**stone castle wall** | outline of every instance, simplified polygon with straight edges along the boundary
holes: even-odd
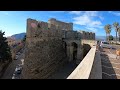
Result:
[[[91,48],[96,45],[96,41],[95,40],[91,40],[81,39],[81,44],[83,47],[83,57],[85,57]]]
[[[81,39],[86,39],[91,40],[95,40],[95,33],[91,32],[81,31],[77,32],[80,33],[81,37]]]
[[[97,44],[96,40],[91,40],[81,39],[81,45],[87,44],[91,46],[89,47],[92,47]]]
[[[65,35],[65,38],[68,39],[82,39],[91,40],[95,40],[95,33],[82,31],[78,32],[79,31],[67,31]]]
[[[55,29],[57,28],[53,25],[49,25],[48,23],[44,22],[39,22],[35,20],[29,19],[27,21],[27,33],[26,44],[25,59],[24,64],[25,62],[24,68],[22,73],[24,74],[23,78],[32,79],[42,79],[47,78],[62,65],[66,62],[66,56],[65,51],[62,44],[62,32],[61,32],[58,30]]]
[[[81,44],[86,43],[90,44],[91,45],[91,40],[95,40],[94,39],[94,33],[87,32],[81,31],[83,32],[72,31],[73,29],[73,25],[72,23],[68,23],[62,22],[52,18],[52,19],[49,20],[47,24],[47,22],[43,22],[35,20],[29,18],[28,20],[27,18],[27,25],[26,42],[26,46],[24,66],[23,72],[22,72],[24,76],[22,77],[25,79],[43,79],[47,78],[61,66],[66,62],[68,61],[67,58],[66,52],[64,47],[63,46],[63,38],[68,40],[76,40],[77,42],[81,42]],[[78,40],[78,38],[83,39],[85,39],[85,40]],[[86,38],[87,39],[92,39],[89,41],[86,41]],[[78,50],[79,51],[81,51],[80,48]],[[80,45],[78,45],[79,47],[80,47]],[[92,43],[94,43],[93,41]]]
[[[77,31],[67,31],[66,34],[66,39],[76,39],[78,36]]]
[[[52,24],[56,26],[56,28],[59,28],[61,30],[72,31],[73,29],[73,23],[67,23],[59,21],[53,18],[52,18],[47,22],[50,24]]]

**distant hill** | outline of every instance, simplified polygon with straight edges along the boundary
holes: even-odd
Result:
[[[106,36],[96,36],[96,40],[103,40],[101,41],[106,40]],[[113,36],[114,39],[117,37]]]
[[[106,36],[96,36],[96,40],[106,40]]]
[[[18,33],[20,34],[15,34],[10,37],[17,39],[15,40],[19,40],[23,39],[26,34],[27,33]]]

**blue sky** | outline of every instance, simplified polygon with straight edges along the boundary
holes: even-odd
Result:
[[[46,22],[51,18],[57,18],[55,19],[60,20],[66,22],[73,22],[73,27],[75,31],[78,30],[90,31],[95,32],[97,36],[103,36],[107,35],[105,33],[104,26],[107,24],[111,24],[111,25],[115,22],[119,22],[120,24],[120,12],[118,11],[0,11],[0,30],[5,31],[5,36],[10,36],[14,34],[25,32],[26,32],[26,22],[27,18],[30,18],[35,19],[40,21],[44,21]],[[115,36],[115,32],[113,27],[112,30],[111,35]]]

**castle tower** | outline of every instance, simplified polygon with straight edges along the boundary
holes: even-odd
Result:
[[[25,54],[24,65],[22,73],[24,79],[43,79],[47,78],[53,73],[62,65],[66,62],[66,56],[65,52],[63,48],[62,41],[62,37],[58,30],[56,28],[53,24],[49,25],[49,23],[45,22],[37,21],[33,19],[27,19],[27,25],[26,48]]]

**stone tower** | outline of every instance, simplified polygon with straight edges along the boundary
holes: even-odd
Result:
[[[50,23],[38,21],[31,19],[27,19],[27,26],[26,43],[25,59],[24,63],[23,76],[24,79],[42,79],[47,78],[62,65],[66,62],[66,54],[64,48],[63,49],[62,33],[61,26],[60,28],[58,24],[58,27],[53,24],[52,22]]]

